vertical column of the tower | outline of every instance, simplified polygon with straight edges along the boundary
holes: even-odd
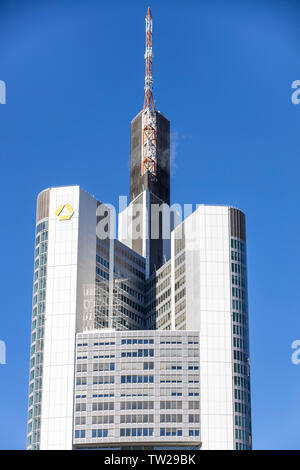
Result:
[[[142,160],[143,156],[142,145],[142,138],[143,112],[140,112],[133,120],[131,124],[131,148],[130,171],[130,200],[133,212],[131,214],[135,221],[133,225],[134,229],[138,228],[140,233],[131,234],[133,238],[131,247],[141,255],[146,257],[149,256],[149,273],[161,266],[167,256],[164,252],[164,245],[162,237],[163,233],[162,225],[163,221],[162,215],[158,217],[154,217],[153,212],[157,214],[157,210],[153,211],[153,205],[160,206],[164,204],[169,206],[170,202],[170,123],[161,113],[156,112],[157,131],[156,174],[154,175],[149,171],[142,173]],[[144,191],[149,193],[148,197],[141,195]],[[170,224],[169,219],[164,223]],[[165,230],[163,235],[166,236]]]

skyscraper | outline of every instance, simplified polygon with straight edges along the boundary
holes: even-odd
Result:
[[[195,211],[182,220],[178,207],[170,206],[170,123],[155,107],[152,92],[152,16],[149,8],[146,18],[146,53],[145,97],[143,109],[131,122],[130,204],[119,214],[119,235],[115,236],[113,210],[76,186],[49,188],[39,193],[37,201],[29,393],[27,449],[147,448],[251,449],[250,377],[245,216],[240,210],[232,207],[199,205]]]

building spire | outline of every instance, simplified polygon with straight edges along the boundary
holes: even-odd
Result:
[[[145,20],[146,22],[146,46],[144,58],[145,58],[145,93],[142,120],[142,151],[141,176],[148,172],[155,176],[157,171],[156,144],[156,135],[157,131],[155,106],[153,96],[152,60],[153,55],[152,52],[152,16],[150,8],[149,6],[147,12]]]

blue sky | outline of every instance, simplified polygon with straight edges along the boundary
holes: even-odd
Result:
[[[252,380],[253,440],[255,449],[300,449],[299,420],[300,367],[291,364],[291,342],[300,338],[299,201],[300,106],[291,103],[291,83],[300,77],[300,5],[298,1],[280,0],[237,1],[231,0],[164,1],[152,0],[151,5],[154,22],[154,94],[157,106],[171,121],[172,143],[172,202],[236,205],[246,212],[247,218]],[[130,121],[142,107],[144,70],[144,17],[148,4],[143,1],[13,1],[0,0],[0,77],[7,85],[7,105],[0,105],[1,215],[1,289],[0,339],[7,343],[7,365],[0,365],[0,424],[0,449],[21,449],[25,446],[35,211],[36,196],[42,189],[51,186],[78,184],[104,202],[117,203],[119,194],[126,195],[129,189],[129,143]]]

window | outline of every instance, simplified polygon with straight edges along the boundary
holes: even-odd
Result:
[[[154,362],[144,362],[144,370],[153,370],[154,368]]]
[[[125,375],[121,376],[121,384],[130,383],[153,383],[154,381],[154,376],[143,375],[139,376],[135,375],[130,375],[124,376]]]
[[[154,357],[154,350],[152,349],[140,349],[133,351],[129,351],[121,352],[121,356],[122,358],[127,357]]]
[[[76,406],[75,411],[78,412],[82,411],[86,411],[86,403],[77,403]]]
[[[198,401],[189,401],[189,407],[190,411],[192,409],[199,409],[200,402]]]
[[[130,437],[130,436],[134,437],[138,437],[145,436],[143,437],[149,436],[153,436],[153,428],[120,428],[120,437]]]
[[[92,438],[107,438],[109,435],[109,430],[107,429],[93,429],[92,432]]]
[[[168,401],[161,401],[160,404],[160,409],[165,409],[163,410],[172,409],[182,409],[182,401],[170,401],[166,400]]]
[[[154,415],[152,414],[132,414],[127,415],[121,415],[120,418],[120,422],[121,424],[140,423],[153,423],[154,421]]]
[[[114,402],[111,402],[101,401],[99,402],[94,402],[92,405],[92,410],[95,411],[112,410],[114,410]]]
[[[94,385],[99,384],[113,384],[114,382],[114,376],[94,376],[93,379],[93,383]]]
[[[189,423],[199,423],[200,421],[200,416],[197,414],[193,415],[195,414],[189,414]]]
[[[94,363],[93,366],[93,370],[96,371],[114,371],[115,369],[115,363]]]
[[[86,417],[84,416],[79,416],[75,418],[75,425],[85,425],[86,423]]]
[[[160,435],[161,437],[178,436],[182,436],[182,429],[172,428],[160,428]]]
[[[79,439],[85,438],[85,430],[76,430],[75,433],[75,438],[77,439],[81,438]]]
[[[77,377],[76,382],[77,385],[86,385],[87,383],[87,378],[85,377]]]
[[[92,416],[92,424],[110,424],[114,423],[114,416],[112,415],[101,415],[99,416]]]
[[[154,402],[152,401],[122,401],[120,404],[120,409],[123,410],[142,410],[153,409],[154,407]]]
[[[163,423],[182,423],[182,414],[161,414],[160,417],[160,422]]]

